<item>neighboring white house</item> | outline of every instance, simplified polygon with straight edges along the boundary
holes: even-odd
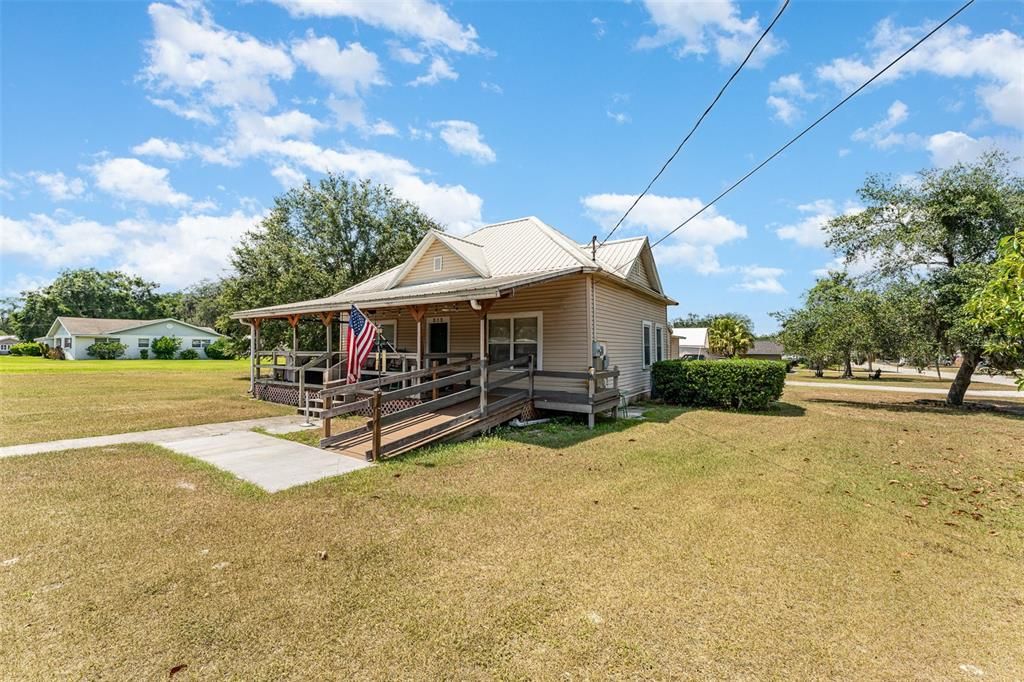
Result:
[[[674,357],[695,356],[701,359],[711,358],[711,354],[708,349],[708,328],[673,328],[672,333],[673,343],[677,345],[677,355]]]
[[[164,336],[182,338],[181,350],[192,348],[198,352],[200,358],[205,358],[205,347],[223,336],[212,329],[193,325],[175,319],[139,320],[61,317],[55,320],[45,336],[34,339],[51,347],[62,348],[67,359],[91,359],[87,352],[87,348],[98,341],[115,341],[126,346],[124,358],[139,358],[141,349],[149,350],[153,341]],[[154,357],[150,351],[149,358]]]
[[[9,335],[0,335],[0,355],[5,355],[9,354],[11,346],[20,342],[17,336]]]

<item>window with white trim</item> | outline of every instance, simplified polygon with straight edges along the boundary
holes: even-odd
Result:
[[[443,267],[443,256],[439,255],[434,257],[433,258],[433,271],[438,272],[442,271]]]
[[[656,361],[661,361],[665,359],[664,354],[664,327],[661,325],[655,325],[655,345],[656,351],[655,355]]]
[[[139,337],[138,340],[138,349],[148,349],[150,346],[150,338]]]
[[[542,353],[542,314],[538,312],[488,316],[487,327],[488,362],[495,363],[506,361],[518,356],[533,355],[535,359],[535,368],[541,368]]]
[[[64,348],[68,349],[72,348],[72,339],[71,337],[68,337],[64,338],[63,343]]]
[[[192,339],[191,344],[192,349],[201,348],[205,349],[210,343],[210,339]]]
[[[652,351],[652,322],[643,321],[642,324],[642,356],[643,368],[647,368],[651,365]]]

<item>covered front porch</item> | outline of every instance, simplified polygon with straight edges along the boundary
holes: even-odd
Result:
[[[529,369],[532,388],[528,414],[544,411],[585,414],[592,427],[596,414],[615,411],[620,402],[617,367],[605,368],[592,356],[587,311],[576,303],[586,284],[582,277],[519,290],[513,295],[487,298],[437,300],[396,305],[361,303],[359,308],[380,330],[379,342],[362,367],[360,383],[393,392],[401,388],[401,398],[382,406],[385,412],[405,409],[457,389],[451,384],[439,386],[440,380],[455,373],[460,363],[471,363],[477,373],[465,381],[464,386],[486,386],[498,382],[508,390],[526,389],[527,380],[515,375]],[[345,340],[349,305],[338,303],[327,309],[273,313],[242,319],[250,328],[251,394],[258,399],[293,405],[310,416],[319,416],[324,408],[323,395],[338,395],[338,389],[346,385],[347,372]],[[271,319],[285,320],[291,329],[291,348],[262,348],[260,328]],[[301,347],[301,325],[322,325],[326,343],[320,348]],[[425,385],[421,392],[411,387]]]

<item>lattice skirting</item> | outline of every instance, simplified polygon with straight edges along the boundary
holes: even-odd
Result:
[[[301,406],[299,400],[299,390],[297,386],[285,386],[262,384],[257,384],[255,398],[274,403],[299,407]],[[312,404],[314,400],[318,399],[317,394],[319,389],[307,388],[305,392],[310,404]]]

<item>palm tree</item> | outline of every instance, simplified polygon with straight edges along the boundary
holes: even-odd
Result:
[[[746,353],[753,343],[751,330],[744,324],[738,320],[727,317],[719,317],[714,320],[708,330],[708,346],[713,353],[730,357],[738,357]]]

